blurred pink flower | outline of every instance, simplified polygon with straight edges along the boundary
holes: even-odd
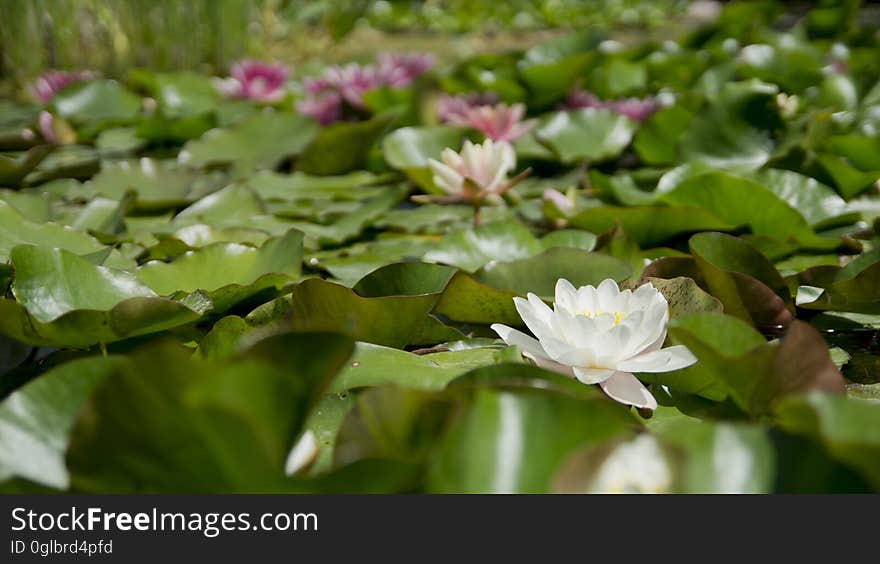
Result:
[[[90,80],[99,76],[98,72],[89,70],[79,71],[62,71],[50,70],[41,75],[30,87],[30,91],[33,97],[42,103],[48,103],[54,96],[58,92],[65,87],[73,83]]]
[[[512,143],[533,128],[537,124],[535,120],[523,121],[526,107],[522,104],[516,104],[509,106],[505,104],[498,104],[493,106],[481,106],[468,108],[461,117],[455,117],[450,123],[466,126],[482,132],[488,139]]]
[[[324,124],[343,119],[344,110],[343,101],[352,108],[361,109],[365,107],[363,97],[367,91],[384,86],[395,88],[407,87],[413,79],[427,71],[434,63],[433,56],[426,54],[394,54],[386,53],[378,55],[376,64],[363,65],[352,63],[344,66],[336,65],[327,68],[321,76],[302,78],[302,86],[306,96],[296,104],[297,109],[302,113],[313,117]]]
[[[468,110],[475,107],[487,105],[492,105],[498,102],[497,96],[491,92],[478,93],[477,91],[463,95],[453,96],[443,94],[438,97],[436,105],[437,116],[440,121],[448,123],[451,122],[460,123],[460,120],[464,120]]]
[[[296,102],[296,109],[302,114],[311,117],[323,125],[326,125],[342,119],[342,98],[337,92],[330,90],[316,93],[310,93],[303,99]]]
[[[53,116],[49,112],[41,111],[38,118],[38,126],[41,134],[46,142],[50,144],[58,144],[58,139],[53,127]]]
[[[829,68],[832,73],[839,74],[845,74],[848,70],[848,66],[846,62],[839,59],[835,59],[829,66]]]
[[[328,85],[337,90],[341,95],[352,107],[363,108],[363,93],[387,84],[374,65],[361,65],[352,63],[345,66],[332,66],[325,70],[324,79]]]
[[[589,108],[606,109],[634,120],[641,121],[646,119],[660,108],[658,101],[652,97],[640,98],[630,98],[607,101],[601,100],[589,91],[579,90],[574,90],[569,95],[563,106],[567,109]]]
[[[284,86],[289,74],[288,68],[280,64],[266,63],[250,60],[243,60],[231,66],[229,78],[217,80],[217,85],[219,90],[228,97],[244,99],[262,102],[274,102],[283,98],[285,94]]]
[[[75,143],[77,138],[75,130],[64,120],[53,115],[47,111],[41,111],[38,116],[37,127],[44,141],[51,145],[65,145]]]
[[[434,55],[423,53],[404,54],[390,53],[382,53],[377,56],[377,66],[378,72],[384,84],[396,88],[406,87],[416,78],[423,74],[433,67],[435,60]]]
[[[326,77],[320,76],[322,77],[304,77],[302,80],[303,89],[310,94],[318,94],[326,90],[334,89],[334,87]]]

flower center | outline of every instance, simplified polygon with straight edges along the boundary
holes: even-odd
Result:
[[[590,311],[587,310],[576,313],[579,315],[589,318],[594,318],[599,317],[603,315],[613,315],[613,325],[618,326],[622,322],[628,317],[628,313],[620,311],[609,312],[599,311],[601,310],[594,311]]]

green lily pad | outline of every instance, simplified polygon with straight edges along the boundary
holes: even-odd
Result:
[[[840,194],[846,199],[850,199],[867,190],[880,179],[880,170],[861,171],[853,166],[844,158],[834,154],[820,153],[817,157],[817,161],[831,179]]]
[[[397,349],[366,343],[358,343],[354,355],[349,363],[338,375],[330,389],[331,392],[341,393],[351,389],[388,384],[393,384],[410,388],[429,390],[441,390],[452,380],[479,366],[488,366],[496,362],[500,350],[491,348],[480,348],[456,351],[439,352],[423,355],[419,355]]]
[[[716,382],[724,387],[731,398],[742,410],[755,416],[768,415],[772,410],[774,405],[789,395],[816,390],[843,394],[845,390],[843,378],[831,359],[825,342],[821,335],[807,323],[796,320],[792,321],[780,342],[760,345],[739,356],[733,356],[726,351],[733,350],[730,344],[721,344],[721,353],[718,346],[708,341],[717,339],[706,332],[698,333],[684,325],[690,323],[685,317],[671,324],[670,334],[678,342],[687,346],[698,359],[698,363],[682,372],[692,371],[690,375],[696,377],[694,367],[700,367],[699,371],[705,374],[710,371]],[[741,336],[732,342],[744,347],[752,340],[739,324],[737,332]],[[695,327],[705,329],[708,318],[699,318]],[[727,321],[726,325],[729,330],[737,324]]]
[[[853,399],[847,399],[843,396],[816,393],[806,395],[789,397],[779,403],[775,409],[776,418],[780,426],[790,432],[809,436],[819,441],[834,458],[859,471],[875,488],[880,486],[880,438],[878,420],[880,416],[880,405],[872,401]]]
[[[769,169],[754,175],[757,181],[799,212],[814,229],[822,229],[838,225],[852,223],[859,218],[859,214],[849,210],[845,201],[830,188],[809,177],[790,171],[773,169]]]
[[[321,331],[331,330],[349,335],[358,340],[393,347],[400,348],[408,344],[425,344],[412,341],[429,320],[428,315],[437,303],[445,285],[454,270],[446,267],[413,263],[414,271],[403,273],[400,268],[382,269],[369,275],[372,280],[359,284],[366,294],[373,288],[383,289],[382,295],[370,295],[364,296],[349,288],[319,279],[309,279],[296,286],[291,295],[291,322],[296,330]],[[387,286],[377,279],[397,279],[409,292],[402,293],[401,287],[390,281]]]
[[[0,155],[0,186],[17,186],[52,152],[53,148],[47,145],[40,145],[30,149],[22,155],[13,157],[5,155]]]
[[[187,143],[178,157],[179,161],[193,167],[205,167],[215,165],[229,165],[243,171],[259,168],[273,169],[285,159],[299,154],[311,143],[318,131],[318,126],[314,121],[297,115],[279,112],[261,112],[230,128],[210,131],[199,139]]]
[[[691,177],[683,181],[674,189],[662,197],[664,201],[677,205],[694,206],[703,207],[731,225],[748,225],[755,234],[773,237],[782,241],[792,240],[806,247],[822,249],[834,248],[837,242],[831,239],[822,239],[815,235],[804,217],[787,203],[771,192],[755,182],[723,172],[718,172]]]
[[[598,233],[606,231],[619,222],[625,233],[643,247],[658,245],[680,235],[706,230],[719,231],[733,230],[735,226],[708,209],[690,206],[650,206],[622,207],[603,206],[587,209],[568,219],[570,225]]]
[[[197,201],[183,210],[175,217],[174,222],[179,225],[187,225],[197,223],[203,223],[215,226],[237,226],[246,225],[252,227],[251,217],[266,213],[265,203],[251,188],[237,184],[232,184]]]
[[[398,129],[386,136],[382,144],[384,158],[390,167],[404,172],[417,184],[427,191],[435,193],[443,193],[433,185],[432,175],[428,163],[429,159],[440,160],[443,149],[450,148],[456,151],[460,150],[464,136],[463,129],[446,126],[434,126],[432,127],[406,127]]]
[[[557,280],[563,277],[576,286],[596,285],[609,278],[619,281],[629,277],[632,271],[629,265],[619,259],[602,254],[585,252],[579,249],[561,248],[553,248],[533,257],[505,262],[496,262],[487,265],[474,274],[475,280],[495,288],[517,292],[522,295],[531,292],[543,297],[553,298]]]
[[[462,143],[463,133],[460,128],[443,126],[433,127],[406,127],[395,130],[383,140],[383,152],[387,163],[393,168],[400,170],[427,168],[429,159],[439,160],[444,149],[449,148],[458,151]]]
[[[135,81],[145,86],[157,103],[160,112],[167,117],[176,118],[202,114],[215,111],[219,104],[221,98],[210,77],[190,72],[162,73],[154,73],[140,70],[132,73]]]
[[[817,295],[808,300],[803,297],[799,291],[797,303],[800,308],[850,312],[868,314],[880,313],[880,262],[875,262],[853,275],[846,275],[842,269],[834,281]]]
[[[141,110],[142,105],[141,98],[130,92],[114,80],[98,79],[70,85],[52,98],[52,106],[60,116],[77,124],[93,126],[102,122],[120,123],[133,120]]]
[[[378,195],[382,189],[374,186],[383,182],[387,177],[361,170],[342,175],[330,176],[316,176],[297,171],[290,174],[281,174],[262,170],[249,178],[247,184],[261,197],[266,200],[332,199],[347,200],[360,200]]]
[[[679,141],[693,118],[693,113],[679,106],[672,107],[661,109],[649,117],[641,126],[635,136],[633,143],[633,148],[644,162],[651,165],[660,165],[673,164],[680,161]]]
[[[553,248],[530,258],[506,262],[491,263],[472,274],[458,272],[452,277],[435,309],[435,313],[457,322],[482,324],[501,323],[518,326],[523,324],[515,309],[512,298],[532,292],[545,299],[552,300],[558,278],[567,278],[574,286],[597,285],[606,278],[612,278],[619,281],[629,277],[633,271],[627,263],[613,257],[571,248]]]
[[[292,230],[283,236],[269,239],[258,248],[236,243],[215,243],[187,253],[170,263],[151,261],[136,269],[136,277],[158,295],[170,296],[180,292],[191,293],[197,291],[205,292],[214,304],[214,312],[221,312],[242,301],[266,290],[278,289],[299,275],[302,261],[302,233]]]
[[[99,252],[107,248],[97,240],[84,232],[65,226],[53,223],[40,223],[29,221],[23,217],[5,201],[0,201],[0,261],[8,260],[13,248],[19,245],[37,245],[64,249],[81,256]],[[107,266],[114,266],[124,268],[131,267],[131,263],[119,255],[118,251],[113,251],[106,262]]]
[[[12,292],[20,302],[0,299],[0,332],[14,339],[38,345],[81,347],[162,331],[195,321],[212,307],[210,300],[198,292],[176,300],[161,298],[128,272],[95,265],[86,260],[64,250],[30,246],[19,246],[12,250],[12,261],[16,273]]]
[[[221,187],[225,179],[220,176],[198,176],[190,171],[177,167],[176,163],[145,158],[135,161],[121,161],[103,166],[101,171],[85,185],[96,193],[118,200],[129,190],[136,191],[138,207],[152,210],[172,208],[191,203],[200,197]]]
[[[64,458],[71,430],[81,409],[98,383],[116,370],[126,360],[121,357],[94,357],[71,361],[49,371],[13,393],[0,404],[0,451],[3,455],[0,459],[0,481],[13,477],[24,478],[36,483],[59,489],[66,489],[69,484],[69,477]]]
[[[158,345],[134,354],[128,364],[101,383],[74,428],[67,459],[73,486],[84,492],[279,492],[287,490],[284,461],[306,418],[307,411],[352,352],[352,341],[338,335],[320,334],[305,335],[281,334],[260,342],[233,362],[224,364],[192,360],[184,348]]]
[[[503,262],[532,256],[542,251],[543,247],[527,227],[517,222],[493,222],[471,229],[465,229],[449,234],[424,255],[424,260],[454,265],[467,271],[474,271],[494,260]]]
[[[428,491],[436,493],[541,493],[549,491],[551,479],[560,465],[577,447],[590,443],[597,443],[628,431],[632,426],[625,410],[604,400],[576,400],[565,396],[534,391],[517,392],[486,389],[476,391],[464,411],[442,439],[436,457],[432,460],[428,478]]]
[[[784,325],[792,319],[790,290],[784,280],[769,260],[745,241],[729,235],[718,233],[700,233],[692,237],[689,243],[691,252],[710,292],[723,303],[726,312],[754,324],[766,326]]]
[[[297,169],[309,174],[320,175],[333,175],[342,174],[365,166],[372,147],[393,122],[396,117],[392,114],[384,114],[367,121],[352,123],[335,123],[321,129],[313,140],[303,151],[297,162]]]
[[[556,113],[541,123],[535,132],[536,137],[552,149],[563,163],[588,162],[597,162],[618,156],[630,143],[636,128],[635,122],[610,111],[589,108],[579,110]]]

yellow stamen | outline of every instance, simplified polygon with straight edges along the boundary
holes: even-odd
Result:
[[[617,311],[615,312],[589,311],[585,311],[579,312],[576,314],[589,318],[594,318],[602,315],[607,313],[614,316],[613,326],[617,326],[627,318],[628,314],[624,312]]]

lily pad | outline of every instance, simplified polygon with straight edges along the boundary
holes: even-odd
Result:
[[[170,263],[151,261],[138,268],[136,272],[137,279],[159,295],[171,296],[179,292],[191,293],[197,291],[203,291],[213,302],[215,312],[220,312],[260,292],[272,289],[278,289],[299,275],[302,261],[302,233],[292,230],[283,236],[269,239],[258,248],[235,243],[215,243],[187,253]]]
[[[428,491],[439,493],[541,493],[549,490],[552,476],[564,460],[578,447],[588,443],[596,443],[625,432],[632,427],[624,410],[603,400],[580,401],[560,395],[532,391],[518,392],[486,389],[476,391],[461,416],[457,419],[440,444],[439,451],[431,466],[428,479]]]
[[[123,368],[101,383],[75,426],[67,458],[74,487],[82,491],[99,492],[289,492],[283,466],[291,444],[304,423],[307,411],[351,353],[352,341],[337,335],[318,334],[308,335],[283,334],[263,340],[233,362],[225,364],[193,360],[183,348],[166,345],[140,351]]]
[[[395,118],[394,114],[379,115],[371,120],[355,123],[336,123],[323,128],[304,150],[297,162],[297,168],[305,173],[319,175],[332,175],[345,173],[365,166],[372,147],[393,122]]]
[[[793,396],[779,403],[775,412],[778,423],[787,431],[812,437],[822,443],[831,455],[835,458],[859,471],[877,488],[880,483],[880,439],[877,422],[880,415],[880,405],[872,401],[853,399],[828,394],[813,393],[803,396]]]
[[[535,131],[536,137],[552,149],[563,163],[585,162],[596,162],[618,156],[630,143],[636,128],[635,122],[610,111],[589,108],[585,109],[557,113],[544,121]]]
[[[12,292],[20,302],[0,299],[0,332],[12,338],[37,345],[83,347],[161,331],[196,321],[212,307],[210,300],[198,293],[187,295],[178,300],[160,298],[128,272],[95,265],[65,250],[30,246],[17,246],[11,254],[16,273]]]
[[[204,167],[215,165],[228,165],[244,171],[260,168],[273,169],[285,159],[300,154],[312,141],[318,130],[318,126],[314,121],[297,115],[279,112],[262,112],[228,129],[219,129],[210,131],[201,138],[187,143],[178,157],[179,161],[189,166]]]
[[[103,122],[120,123],[130,121],[135,118],[140,111],[142,106],[141,99],[113,80],[97,79],[70,85],[52,99],[52,104],[58,115],[75,123],[94,126]]]
[[[78,414],[96,386],[123,363],[125,358],[112,357],[94,357],[71,361],[49,371],[13,393],[0,404],[0,451],[3,455],[0,459],[0,481],[13,477],[24,478],[36,483],[59,489],[66,489],[69,485],[69,477],[64,458],[70,434]]]
[[[664,243],[677,236],[706,230],[719,231],[733,230],[735,226],[711,211],[701,207],[685,206],[650,206],[622,207],[603,206],[587,209],[568,219],[570,225],[582,228],[599,234],[613,227],[618,221],[626,233],[642,246],[653,246]]]

